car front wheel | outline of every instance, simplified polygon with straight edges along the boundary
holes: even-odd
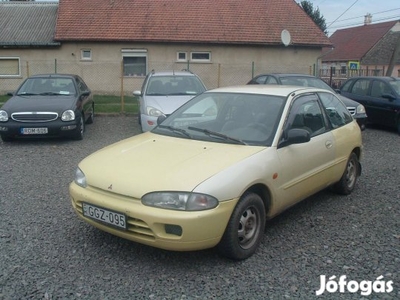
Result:
[[[340,194],[347,195],[351,193],[354,189],[358,178],[360,174],[360,166],[357,155],[354,153],[352,153],[349,158],[347,162],[346,168],[339,182],[336,183],[333,187],[334,191]]]
[[[224,234],[218,246],[218,250],[222,255],[235,260],[242,260],[247,258],[254,254],[262,239],[266,220],[266,216],[264,204],[260,196],[254,193],[246,193],[241,197],[232,214]]]
[[[76,140],[82,140],[84,135],[85,127],[85,123],[83,115],[81,115],[79,124],[78,124],[76,132],[74,138]]]

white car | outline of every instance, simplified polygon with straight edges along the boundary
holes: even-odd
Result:
[[[180,251],[196,250],[215,247],[225,256],[238,260],[247,258],[255,252],[263,237],[266,220],[275,216],[289,207],[323,189],[330,187],[342,194],[352,193],[361,172],[362,141],[360,128],[336,94],[323,89],[285,86],[248,85],[236,87],[219,88],[205,92],[189,101],[160,123],[155,129],[109,146],[87,157],[78,166],[75,179],[69,186],[72,204],[79,217],[100,229],[129,240],[164,249]]]
[[[152,71],[146,76],[141,89],[132,93],[139,98],[139,123],[143,132],[149,131],[157,125],[157,118],[162,115],[167,116],[179,107],[195,96],[205,91],[206,87],[197,75],[189,71],[184,70],[182,71],[166,71],[158,72]]]

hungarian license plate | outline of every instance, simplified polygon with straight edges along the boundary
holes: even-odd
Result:
[[[47,134],[48,132],[48,128],[44,128],[46,127],[42,128],[21,128],[20,130],[21,134],[26,135],[43,134]]]
[[[102,208],[85,203],[82,203],[83,215],[89,218],[121,228],[126,229],[126,218],[124,214],[119,213]]]

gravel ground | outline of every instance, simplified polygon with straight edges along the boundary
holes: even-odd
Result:
[[[0,144],[0,299],[314,299],[320,286],[320,274],[328,277],[346,275],[348,280],[373,282],[381,275],[386,283],[393,281],[393,291],[389,293],[374,293],[364,299],[400,299],[400,137],[394,132],[371,127],[363,132],[364,144],[363,174],[354,193],[346,197],[324,191],[306,200],[267,223],[264,239],[257,253],[245,261],[235,262],[219,257],[215,250],[181,253],[164,251],[124,240],[100,231],[80,220],[72,210],[68,194],[68,184],[72,180],[77,163],[92,152],[114,142],[139,133],[136,117],[128,116],[108,117],[97,117],[93,125],[88,125],[84,141],[52,140],[18,141]],[[361,292],[324,293],[320,299],[363,299]]]

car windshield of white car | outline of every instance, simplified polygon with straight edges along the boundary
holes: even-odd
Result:
[[[149,81],[146,94],[154,96],[177,95],[188,95],[192,96],[196,95],[205,91],[204,87],[200,80],[195,76],[184,76],[172,75],[170,76],[155,76],[150,78]]]
[[[215,142],[246,145],[255,145],[270,146],[273,140],[282,112],[285,102],[285,98],[278,96],[256,94],[234,93],[210,92],[199,95],[181,107],[166,119],[157,127],[152,132],[165,135],[171,135],[179,137],[184,137],[182,132],[185,131],[185,137],[190,136],[191,139],[204,140]]]
[[[40,95],[46,96],[47,95],[71,95],[76,94],[76,90],[72,78],[63,78],[45,77],[43,78],[30,78],[25,81],[22,85],[17,92],[17,95],[21,96]]]

